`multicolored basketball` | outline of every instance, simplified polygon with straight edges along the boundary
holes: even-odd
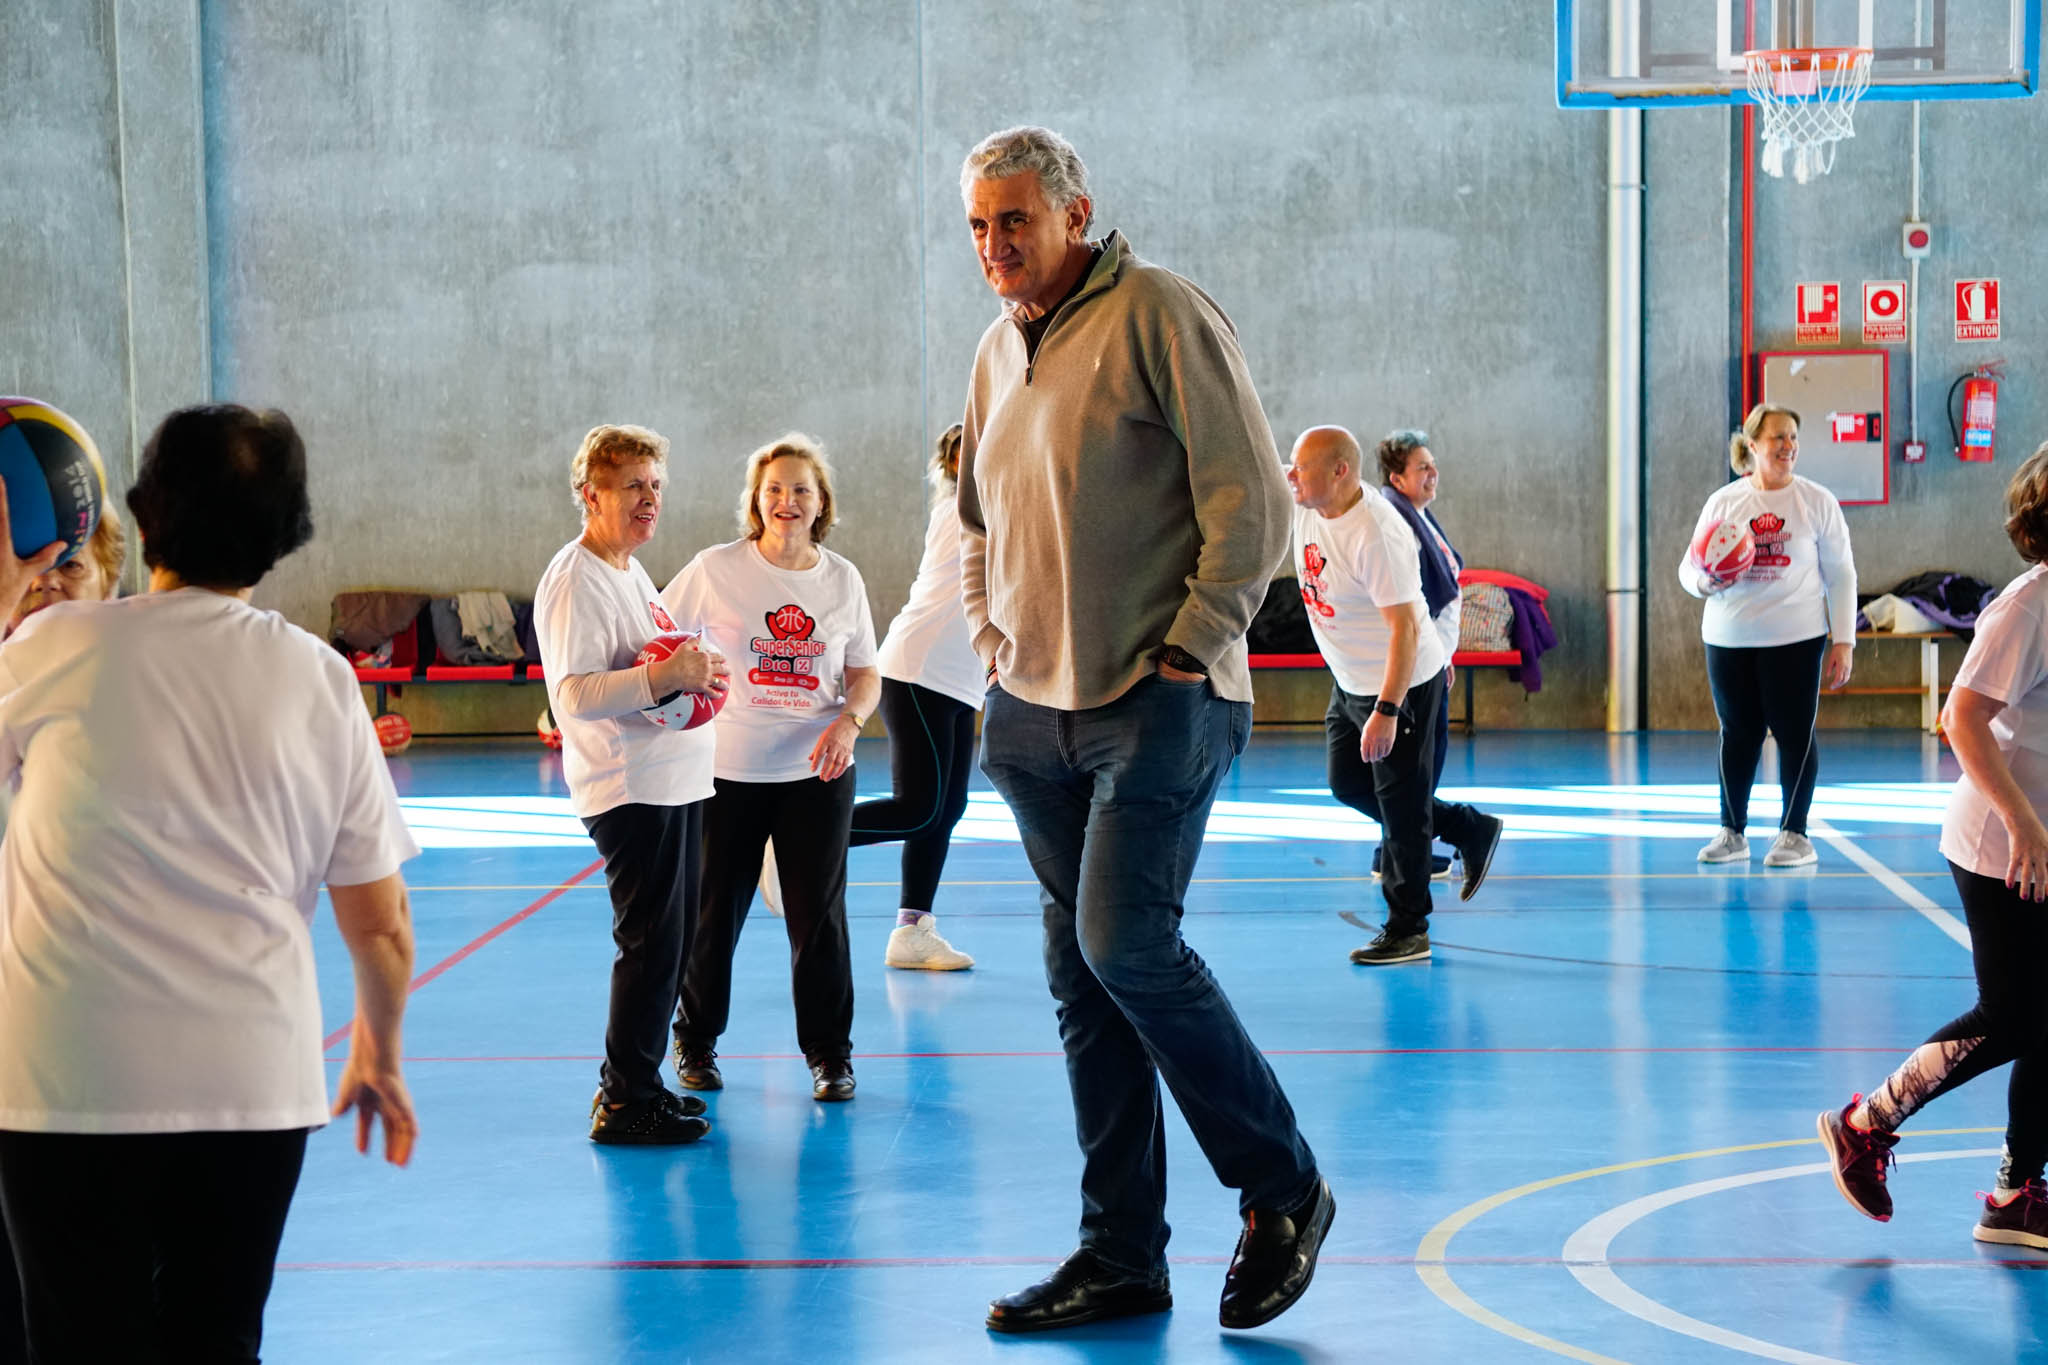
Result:
[[[722,708],[726,697],[676,691],[661,697],[641,713],[654,723],[665,728],[693,729],[706,723]],[[702,649],[696,634],[680,633],[659,635],[642,648],[635,660],[637,666],[668,658],[678,649]]]
[[[560,750],[564,746],[560,729],[552,719],[551,710],[545,708],[539,715],[536,726],[537,735],[545,747],[551,750]]]
[[[66,562],[84,547],[98,524],[106,496],[105,472],[95,444],[79,423],[51,405],[29,398],[0,396],[0,479],[4,479],[14,555],[24,559],[54,541],[64,541],[66,548],[57,563]]]
[[[1705,527],[1695,538],[1690,549],[1691,560],[1704,575],[1724,583],[1731,583],[1753,565],[1756,555],[1756,544],[1750,529],[1740,521],[1722,520]]]

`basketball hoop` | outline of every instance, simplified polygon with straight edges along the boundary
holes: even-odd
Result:
[[[1750,51],[1744,54],[1749,94],[1762,111],[1762,168],[1775,178],[1784,176],[1786,151],[1792,152],[1792,174],[1801,185],[1831,170],[1836,143],[1854,136],[1853,117],[1856,104],[1868,88],[1873,51],[1868,48],[1818,48]]]

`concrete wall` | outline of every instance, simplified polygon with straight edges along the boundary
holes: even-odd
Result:
[[[285,407],[315,454],[318,539],[265,583],[258,599],[319,630],[333,591],[369,585],[526,590],[576,525],[564,478],[578,436],[596,421],[643,421],[674,438],[673,494],[662,535],[644,558],[658,578],[731,531],[738,468],[747,450],[791,427],[813,431],[837,454],[845,520],[833,543],[862,565],[880,619],[902,602],[920,546],[922,462],[932,436],[956,416],[974,341],[994,311],[960,222],[956,167],[980,134],[1015,121],[1047,122],[1075,139],[1095,175],[1098,224],[1201,283],[1235,318],[1281,448],[1314,422],[1341,421],[1370,438],[1397,424],[1425,426],[1445,471],[1440,516],[1472,563],[1511,568],[1548,584],[1561,643],[1533,699],[1491,674],[1479,686],[1480,723],[1592,727],[1603,723],[1603,118],[1553,107],[1549,10],[1460,0],[1454,10],[1382,3],[1105,5],[1053,0],[1020,17],[987,4],[820,0],[807,4],[393,0],[334,7],[309,0],[17,0],[0,10],[0,138],[24,172],[0,207],[0,321],[10,339],[0,384],[56,400],[88,423],[125,476],[137,441],[169,406],[210,396]],[[1683,536],[1718,472],[1731,406],[1731,116],[1710,109],[1653,114],[1648,139],[1650,717],[1658,726],[1706,725],[1695,605],[1669,581]],[[1893,274],[1904,190],[1903,110],[1879,110],[1820,186],[1765,185],[1759,199],[1759,344],[1785,341],[1792,279]],[[1997,215],[2025,204],[1996,159],[2040,143],[2042,105],[1929,110],[1929,216],[1990,210],[1943,233],[1930,296],[1952,259],[2007,277],[2008,355],[2024,361],[2042,334],[2026,238]],[[1871,584],[1938,563],[2001,579],[2011,571],[1985,509],[2011,467],[1957,468],[1936,442],[1930,466],[1896,479],[1893,505],[1851,516]],[[2041,428],[2022,373],[2006,390],[2009,451]],[[1960,358],[1931,346],[1921,392],[1934,405]]]

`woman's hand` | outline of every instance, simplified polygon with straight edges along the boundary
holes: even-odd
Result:
[[[649,664],[651,682],[656,698],[678,691],[714,696],[724,695],[730,685],[730,671],[724,656],[716,651],[694,644],[675,649],[669,657]]]
[[[1708,597],[1714,596],[1731,588],[1738,582],[1740,578],[1722,578],[1701,571],[1699,576],[1702,594]]]
[[[810,756],[810,763],[814,773],[823,781],[833,781],[842,775],[853,765],[854,743],[859,736],[861,726],[850,713],[842,711],[826,729],[815,744]]]
[[[0,481],[0,623],[6,622],[37,579],[53,565],[67,546],[63,541],[52,542],[27,558],[18,558],[12,552],[11,525],[7,513],[4,481]]]
[[[1844,641],[1830,645],[1825,660],[1823,673],[1826,685],[1830,691],[1838,690],[1849,682],[1852,670],[1853,643]]]
[[[2005,883],[2025,900],[2040,902],[2048,899],[2048,829],[2030,809],[2018,828],[2007,820],[2010,851]]]

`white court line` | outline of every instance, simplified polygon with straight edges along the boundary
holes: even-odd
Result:
[[[1812,831],[1885,887],[1896,897],[1926,918],[1951,939],[1967,950],[1973,948],[1968,928],[1950,912],[1928,898],[1825,821],[1812,820]]]
[[[1571,1273],[1586,1289],[1612,1306],[1652,1325],[1730,1349],[1794,1365],[1851,1365],[1844,1361],[1767,1342],[1687,1316],[1626,1285],[1607,1263],[1611,1243],[1621,1232],[1647,1215],[1691,1199],[1764,1182],[1827,1173],[1830,1163],[1819,1161],[1700,1181],[1648,1195],[1610,1209],[1572,1232],[1561,1253]],[[1909,1154],[1896,1158],[1902,1163],[1999,1156],[2001,1148]]]

